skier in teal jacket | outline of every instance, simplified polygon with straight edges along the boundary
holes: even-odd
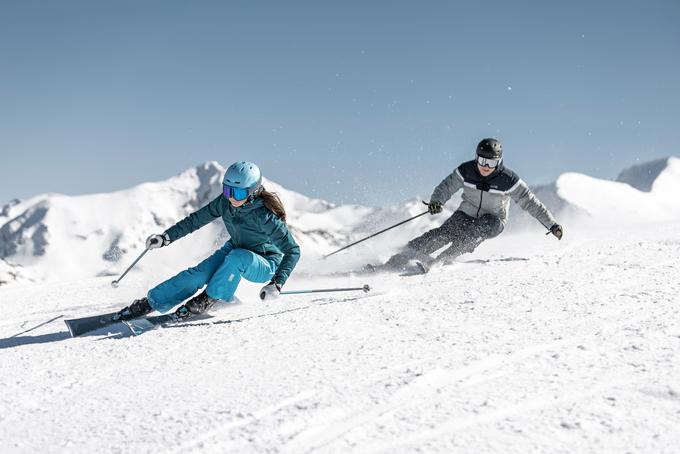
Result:
[[[191,297],[201,288],[206,288],[177,309],[174,314],[182,318],[205,311],[218,301],[231,301],[242,277],[250,281],[268,283],[260,292],[261,299],[272,299],[277,296],[299,260],[301,250],[285,224],[285,211],[279,197],[263,189],[260,169],[254,163],[238,162],[231,165],[226,171],[223,182],[223,193],[205,206],[174,225],[161,234],[150,235],[145,244],[149,248],[163,247],[221,217],[230,236],[229,240],[217,251],[196,266],[181,272],[150,290],[146,297],[139,299],[117,313],[116,318],[126,320],[142,316],[154,310],[166,312]]]

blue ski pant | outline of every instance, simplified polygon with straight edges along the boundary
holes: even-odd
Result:
[[[207,285],[205,292],[212,298],[227,301],[231,301],[242,277],[252,282],[264,283],[272,279],[276,270],[276,264],[249,250],[238,248],[232,248],[232,244],[228,243],[196,266],[183,271],[171,278],[163,282],[149,291],[147,297],[152,308],[160,312],[166,312],[190,297],[198,290]]]

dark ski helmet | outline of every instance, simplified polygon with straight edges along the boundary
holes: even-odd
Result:
[[[498,140],[491,138],[486,138],[480,141],[476,149],[476,154],[477,156],[489,159],[501,159],[503,154],[502,149],[502,144]]]

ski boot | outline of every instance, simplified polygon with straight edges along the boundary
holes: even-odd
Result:
[[[388,261],[381,267],[384,269],[394,271],[403,271],[406,269],[413,258],[412,254],[401,253],[397,253],[388,259]]]
[[[428,261],[415,260],[415,265],[416,269],[420,271],[420,274],[427,274],[429,271],[433,262],[432,260]]]
[[[372,274],[377,273],[379,272],[382,265],[374,265],[369,263],[365,265],[358,271],[358,272],[362,274]]]
[[[153,309],[150,305],[147,298],[146,297],[139,299],[135,300],[131,305],[124,308],[118,312],[112,318],[117,321],[125,321],[144,316],[145,315],[153,311]]]
[[[406,275],[417,274],[426,274],[429,270],[432,260],[430,255],[409,247],[405,247],[401,252],[394,255],[382,266],[383,269],[405,273]]]
[[[209,309],[219,300],[212,298],[204,291],[189,300],[175,311],[175,316],[179,319],[183,319],[195,315],[201,314]]]
[[[402,254],[397,254],[392,257],[384,264],[376,264],[368,263],[364,265],[360,268],[353,272],[359,274],[374,274],[383,272],[398,271],[403,270],[408,263],[410,259]]]

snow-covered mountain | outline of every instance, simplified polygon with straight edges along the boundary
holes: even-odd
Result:
[[[20,282],[31,282],[32,280],[29,276],[24,267],[20,265],[13,264],[3,259],[0,259],[0,286],[6,284]]]
[[[601,180],[580,174],[568,173],[561,176],[557,181],[558,195],[571,205],[585,211],[590,215],[614,221],[632,221],[637,222],[676,219],[680,216],[680,199],[675,196],[680,190],[680,158],[667,158],[664,168],[659,168],[658,163],[651,163],[650,167],[657,166],[656,172],[652,181],[647,180],[644,185],[639,185],[643,180],[632,178],[614,182]],[[622,175],[635,175],[635,171],[631,169],[623,172]]]
[[[124,270],[143,249],[144,241],[149,234],[163,230],[205,204],[220,193],[224,168],[216,162],[208,162],[164,181],[141,184],[130,189],[110,193],[76,196],[42,194],[23,201],[15,200],[0,208],[0,283],[74,279],[102,275],[116,275]],[[676,218],[680,216],[680,200],[670,195],[680,192],[680,159],[672,157],[623,171],[618,181],[607,181],[575,173],[564,173],[553,184],[534,188],[537,194],[566,226],[578,215],[587,220],[639,222]],[[265,187],[279,194],[288,212],[289,224],[303,251],[300,271],[318,271],[318,257],[367,234],[419,213],[426,209],[417,198],[395,206],[377,208],[357,205],[337,205],[288,190],[269,180],[264,180]],[[176,246],[149,254],[136,269],[163,274],[197,263],[228,238],[223,225],[215,221]],[[409,238],[440,223],[441,218],[426,216],[366,243],[352,252],[349,260],[383,259]],[[526,226],[542,228],[514,208],[520,221],[511,222],[511,230]],[[447,204],[447,214],[459,204],[456,198]]]
[[[57,194],[45,194],[5,206],[2,211],[4,217],[0,219],[0,256],[15,264],[23,265],[34,280],[60,280],[111,273],[117,270],[122,259],[138,253],[145,237],[151,232],[156,232],[206,203],[214,195],[219,184],[221,168],[209,163],[162,182],[142,184],[128,190],[109,193],[78,196],[68,196]],[[216,225],[209,227],[215,234]]]
[[[669,166],[678,166],[672,162],[677,158],[667,157],[636,165],[626,169],[621,172],[616,179],[616,181],[626,183],[635,188],[641,191],[650,192],[655,182],[660,175],[665,172]]]
[[[631,224],[663,221],[680,218],[680,198],[674,196],[680,192],[680,157],[669,157],[632,167],[621,172],[616,181],[605,180],[578,173],[569,172],[563,174],[552,184],[535,187],[534,191],[541,201],[547,205],[553,213],[559,214],[558,221],[566,225],[575,220],[580,223],[613,223],[612,228],[618,228],[623,224]],[[514,224],[522,226],[532,222],[515,204],[512,211],[522,221]]]

